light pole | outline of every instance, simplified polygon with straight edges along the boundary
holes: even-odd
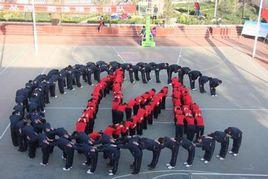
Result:
[[[253,50],[252,57],[255,58],[256,53],[256,49],[257,41],[259,36],[260,26],[261,25],[260,22],[261,15],[262,9],[263,5],[262,7],[263,3],[263,0],[260,1],[259,9],[259,13],[258,17],[257,26],[255,37]]]
[[[39,54],[38,53],[38,45],[37,32],[36,23],[35,8],[35,3],[34,1],[36,0],[32,0],[32,11],[33,25],[33,33],[34,41],[35,55]]]

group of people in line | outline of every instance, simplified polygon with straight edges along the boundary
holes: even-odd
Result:
[[[228,148],[230,137],[234,139],[232,151],[235,157],[238,153],[242,138],[242,133],[238,128],[232,127],[227,129],[223,132],[217,131],[206,136],[203,136],[204,127],[200,126],[200,130],[192,129],[188,126],[188,121],[183,120],[183,128],[177,128],[177,125],[182,123],[176,121],[178,115],[185,115],[185,119],[194,115],[195,124],[199,115],[202,119],[201,111],[198,112],[198,105],[192,102],[190,95],[177,76],[169,81],[173,86],[173,91],[174,117],[176,128],[176,135],[173,137],[161,137],[157,139],[152,139],[141,137],[143,130],[148,128],[148,124],[153,124],[153,117],[155,120],[164,108],[165,110],[165,103],[168,92],[168,86],[164,87],[157,93],[152,89],[135,98],[131,99],[127,102],[123,102],[123,94],[121,89],[125,75],[125,70],[129,70],[130,81],[133,82],[133,72],[137,81],[138,77],[138,73],[134,72],[133,68],[138,67],[138,72],[142,73],[142,79],[146,77],[150,77],[150,73],[143,73],[142,67],[141,63],[135,65],[127,64],[123,64],[113,61],[108,64],[102,61],[94,63],[91,62],[86,65],[81,65],[69,66],[61,70],[52,69],[48,74],[41,74],[34,79],[27,82],[24,88],[17,90],[14,109],[10,117],[11,127],[10,125],[12,142],[14,146],[18,146],[18,150],[22,152],[28,151],[28,156],[33,159],[36,154],[36,149],[40,146],[42,153],[42,160],[41,165],[46,166],[55,146],[64,152],[62,157],[66,162],[63,171],[69,171],[72,167],[75,150],[85,155],[86,161],[82,165],[91,165],[87,173],[91,174],[95,172],[98,159],[98,153],[102,152],[104,158],[109,159],[108,168],[109,166],[108,174],[112,175],[116,174],[120,155],[120,149],[128,149],[134,158],[134,162],[130,166],[133,170],[133,174],[139,173],[143,154],[143,150],[148,150],[153,152],[153,158],[148,167],[152,169],[156,167],[162,148],[169,148],[172,152],[172,156],[170,162],[166,165],[170,169],[175,168],[179,147],[180,145],[188,151],[189,155],[186,163],[186,167],[191,167],[194,157],[195,147],[201,147],[205,152],[204,159],[206,164],[210,160],[214,150],[215,145],[215,141],[221,143],[221,150],[219,156],[221,160],[225,158]],[[58,83],[58,87],[61,94],[66,94],[65,89],[74,90],[73,84],[82,89],[81,78],[90,85],[92,85],[92,74],[97,82],[94,86],[91,96],[83,113],[76,123],[75,130],[71,135],[65,128],[58,128],[54,129],[45,119],[45,105],[49,103],[51,97],[56,98],[56,83]],[[112,108],[112,124],[100,131],[93,131],[96,117],[101,99],[111,92],[113,93]],[[105,71],[109,74],[100,80],[100,73]],[[159,77],[159,70],[155,70],[157,82],[160,82]],[[188,111],[191,115],[187,114],[187,110],[186,105],[188,105]],[[196,133],[196,140],[193,139]],[[187,133],[187,137],[183,136]]]

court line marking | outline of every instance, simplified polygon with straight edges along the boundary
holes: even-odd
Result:
[[[193,170],[159,170],[157,171],[151,171],[141,172],[137,175],[150,174],[157,173],[172,172],[198,172],[203,173],[203,171]],[[114,179],[125,178],[131,176],[136,176],[131,174],[126,174],[124,175],[118,176],[111,178]]]
[[[7,126],[3,132],[0,137],[0,141],[2,139],[10,126],[10,121]],[[50,59],[55,58],[53,56],[56,54],[54,53],[52,53],[49,58]],[[45,72],[47,68],[46,66],[42,71],[43,72]],[[57,52],[55,51],[59,48],[57,46],[54,51],[55,52]],[[1,75],[1,74],[0,73],[0,75]]]
[[[9,64],[7,64],[7,67],[6,65],[2,71],[0,71],[0,75],[2,75],[12,64],[16,63],[16,62],[18,58],[22,58],[24,55],[25,57],[26,51],[27,53],[30,48],[30,46],[26,46],[23,50],[19,51],[21,52],[19,53],[13,58]]]
[[[242,173],[222,173],[204,172],[200,173],[199,171],[199,173],[193,172],[187,172],[183,173],[174,173],[164,174],[151,178],[153,179],[157,179],[169,176],[178,175],[194,175],[205,176],[203,175],[210,176],[240,176],[257,177],[268,177],[268,174],[250,174],[244,173],[246,174]]]
[[[180,60],[182,56],[182,48],[181,46],[178,58],[176,64],[179,64]]]
[[[116,51],[115,47],[111,46],[111,47],[116,54],[123,63],[127,63],[117,50]]]
[[[0,137],[0,141],[2,139],[10,126],[10,123],[9,123],[3,132]]]

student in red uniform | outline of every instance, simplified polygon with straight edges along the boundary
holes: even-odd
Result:
[[[149,104],[145,106],[145,117],[144,115],[145,120],[143,121],[145,121],[143,125],[144,129],[147,129],[147,125],[149,124],[152,125],[153,121],[152,122],[153,119],[152,108],[150,104]]]
[[[184,122],[185,116],[181,114],[179,114],[175,116],[176,121],[174,122],[176,122],[175,125],[176,127],[175,138],[179,138],[183,137],[184,131]]]
[[[133,119],[134,115],[132,118],[126,121],[126,122],[129,126],[129,135],[132,136],[136,134],[136,124]]]
[[[115,126],[114,125],[110,125],[108,126],[103,130],[103,134],[104,134],[108,136],[112,137],[115,131]]]
[[[76,123],[75,128],[75,130],[78,132],[85,132],[85,128],[86,128],[87,121],[85,117],[81,117],[81,119],[80,117]]]
[[[113,138],[115,139],[118,139],[122,133],[122,131],[124,127],[121,123],[119,124],[115,124],[114,128],[115,126],[115,129],[113,134]]]
[[[195,121],[193,117],[191,116],[186,116],[185,119],[186,119],[187,127],[187,132],[186,130],[187,138],[188,140],[193,141],[193,140],[195,133]]]
[[[130,119],[132,115],[133,111],[133,108],[135,104],[135,100],[131,98],[126,104],[127,104],[126,107],[125,114],[126,112],[126,119]]]
[[[142,97],[141,96],[137,96],[135,99],[135,105],[133,107],[133,111],[134,115],[136,115],[138,111],[139,107],[140,109],[140,104],[142,100]]]

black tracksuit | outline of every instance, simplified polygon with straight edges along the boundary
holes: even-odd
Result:
[[[117,145],[121,148],[125,149],[129,149],[133,157],[134,157],[134,161],[132,165],[130,166],[133,166],[133,170],[132,174],[137,174],[141,171],[140,170],[142,159],[142,154],[143,156],[142,148],[141,144],[140,144],[134,139],[135,140],[131,139],[129,141],[123,144],[121,144]]]
[[[200,76],[198,80],[199,84],[199,87],[200,93],[205,93],[206,91],[205,92],[204,84],[208,82],[210,78],[211,77],[205,76],[201,76],[201,78]]]
[[[173,65],[169,65],[167,70],[168,72],[168,82],[166,83],[170,84],[171,82],[172,75],[173,71],[175,73],[179,72],[178,71],[181,67],[180,66],[176,64],[171,64]]]
[[[216,95],[216,87],[220,85],[222,82],[222,81],[216,78],[213,78],[209,80],[210,90],[210,92],[212,96],[215,95]]]
[[[196,144],[197,147],[201,147],[205,152],[203,157],[205,161],[210,161],[214,152],[215,146],[215,139],[214,139],[210,137],[202,136],[204,137],[202,137],[200,142]]]
[[[98,151],[106,153],[105,154],[110,160],[109,165],[110,163],[113,168],[112,169],[112,173],[115,174],[116,174],[116,173],[118,169],[119,160],[120,156],[120,148],[116,146],[118,145],[112,144],[105,144],[103,145],[98,147]]]
[[[10,126],[11,136],[12,142],[14,146],[18,146],[19,144],[18,140],[19,134],[19,132],[16,127],[17,123],[22,120],[23,117],[22,116],[20,113],[14,113],[16,114],[12,114],[9,119],[10,119]]]
[[[41,134],[40,136],[39,134],[39,144],[41,148],[42,154],[42,163],[44,164],[48,164],[50,152],[51,154],[53,151],[54,145],[55,145],[52,139],[52,141],[47,140],[47,136],[45,134]]]
[[[160,156],[161,150],[163,147],[159,142],[152,139],[144,138],[142,138],[138,141],[142,144],[142,148],[145,149],[146,149],[153,152],[153,157],[151,162],[148,166],[151,168],[155,168],[158,162],[158,160]]]
[[[228,151],[229,142],[229,138],[226,134],[226,133],[221,131],[217,131],[215,132],[208,135],[208,136],[212,137],[219,143],[221,143],[221,147],[219,155],[220,157],[225,158]]]
[[[38,139],[39,139],[38,135],[34,130],[34,129],[31,125],[27,125],[23,127],[21,131],[22,131],[22,135],[27,142],[29,147],[28,154],[29,157],[31,158],[35,158],[36,150],[36,149],[38,146]]]
[[[231,150],[234,154],[238,154],[240,146],[241,146],[242,138],[242,131],[239,129],[235,127],[230,127],[226,129],[225,132],[225,133],[229,133],[227,134],[231,135],[231,137],[233,140],[233,145]]]
[[[75,146],[67,139],[63,137],[60,137],[60,138],[56,140],[55,144],[63,151],[63,156],[66,160],[65,168],[68,169],[71,167],[72,167],[73,162],[74,152]]]
[[[200,71],[194,70],[192,71],[191,71],[188,73],[190,84],[191,89],[195,89],[195,81],[196,81],[198,77],[202,76],[202,73]]]
[[[179,150],[180,143],[173,138],[169,137],[164,137],[163,140],[164,138],[163,142],[163,146],[171,150],[172,154],[171,155],[171,159],[169,163],[172,167],[175,167],[176,165],[177,158]]]
[[[180,142],[182,146],[182,147],[188,151],[188,155],[187,162],[188,165],[192,165],[195,155],[195,147],[191,141],[185,138],[183,138],[183,140],[182,138]]]
[[[167,71],[167,76],[168,74],[168,68],[169,64],[167,63],[157,63],[159,64],[155,64],[154,71],[155,69],[156,83],[161,83],[160,78],[160,71],[166,69]]]
[[[94,147],[88,143],[82,143],[80,144],[76,143],[75,146],[76,146],[76,150],[77,150],[85,155],[87,160],[86,165],[90,165],[91,166],[90,169],[91,172],[94,173],[96,169],[98,158],[98,152],[95,147]]]
[[[178,71],[178,76],[181,84],[183,84],[184,76],[184,75],[189,73],[191,70],[189,67],[182,67],[181,70]]]

